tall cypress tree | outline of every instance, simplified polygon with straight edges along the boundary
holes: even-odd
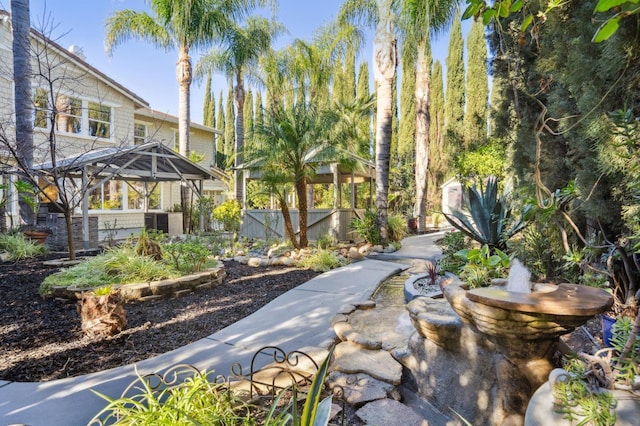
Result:
[[[415,44],[404,42],[402,50],[402,71],[400,101],[400,111],[401,115],[400,119],[398,152],[400,157],[405,160],[413,160],[416,128],[416,114],[415,91],[416,78],[415,59],[416,55]]]
[[[254,130],[254,113],[253,92],[250,88],[246,94],[244,104],[244,120],[245,142],[245,148],[250,148],[252,143]]]
[[[457,12],[451,28],[446,65],[447,72],[446,81],[445,112],[445,141],[446,149],[453,153],[465,148],[463,144],[463,127],[465,98],[464,87],[465,83],[464,74],[463,41],[460,16]]]
[[[255,103],[254,124],[254,128],[259,128],[263,126],[264,122],[264,107],[262,99],[262,91],[256,91]]]
[[[441,197],[440,188],[444,181],[446,176],[447,166],[447,159],[444,147],[444,106],[445,102],[444,97],[442,65],[440,61],[436,61],[433,66],[430,90],[430,130],[429,163],[427,193],[427,202],[428,210],[438,210],[441,204]]]
[[[473,22],[468,38],[468,47],[467,45],[468,58],[466,78],[466,109],[464,119],[464,145],[467,147],[476,147],[484,144],[487,138],[488,86],[487,59],[487,47],[484,35],[484,26],[482,22],[478,20]]]
[[[216,144],[217,158],[216,162],[217,166],[221,168],[226,169],[226,139],[225,134],[221,135],[216,135]],[[216,129],[223,131],[226,130],[225,116],[225,112],[223,106],[223,93],[221,89],[218,100],[218,107],[217,109],[218,113],[216,121]]]
[[[211,86],[211,82],[212,78],[210,71],[207,75],[206,82],[204,98],[203,107],[203,125],[211,127],[213,126],[214,118],[214,112],[215,106],[212,100]]]
[[[225,134],[225,144],[224,151],[228,164],[233,164],[235,144],[235,128],[234,124],[235,120],[234,103],[232,80],[229,80],[229,86],[227,91],[225,115],[225,126],[224,130]]]
[[[346,102],[351,102],[355,100],[357,88],[356,87],[356,55],[354,50],[350,45],[345,53],[344,74],[343,72],[345,94],[344,94]]]
[[[367,117],[362,117],[358,125],[360,128],[360,134],[369,134],[370,136],[369,140],[366,145],[362,145],[360,148],[360,155],[368,159],[373,159],[373,135],[372,128],[373,130],[372,121],[374,115]],[[369,67],[366,62],[362,62],[359,67],[357,79],[356,94],[356,99],[366,99],[370,96],[369,75]]]
[[[346,91],[344,78],[344,74],[343,63],[342,58],[337,58],[334,62],[333,77],[333,81],[331,93],[331,102],[333,103],[344,102],[346,97],[345,95]]]

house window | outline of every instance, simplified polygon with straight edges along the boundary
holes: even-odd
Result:
[[[48,128],[49,108],[48,92],[44,89],[37,88],[35,92],[34,99],[35,114],[34,123],[34,128]]]
[[[180,146],[179,131],[174,131],[174,145],[172,148],[176,151],[178,151]]]
[[[74,98],[64,95],[58,95],[56,99],[56,106],[58,113],[56,124],[56,130],[58,131],[78,134],[82,132],[82,102],[79,98]]]
[[[144,124],[139,123],[135,123],[134,126],[134,145],[140,145],[145,143],[146,142],[147,134],[147,126]]]
[[[160,188],[160,184],[156,183],[132,182],[128,182],[127,194],[128,202],[128,209],[133,210],[144,210],[144,204],[145,194],[148,194],[148,210],[155,210],[160,209],[160,197],[161,193]]]
[[[120,181],[112,180],[104,183],[89,193],[89,208],[93,210],[123,210],[122,199],[122,185]]]
[[[88,102],[89,130],[89,135],[94,137],[109,138],[111,133],[110,131],[111,125],[111,108],[107,106],[94,102]]]

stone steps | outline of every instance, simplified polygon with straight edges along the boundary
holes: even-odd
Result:
[[[340,341],[336,347],[327,382],[328,386],[333,390],[342,389],[345,401],[357,409],[356,414],[365,424],[394,426],[398,425],[407,426],[442,425],[446,424],[445,417],[435,412],[412,406],[399,402],[403,399],[400,389],[402,381],[403,365],[395,359],[406,352],[408,339],[415,331],[409,319],[408,313],[403,305],[379,306],[373,301],[368,300],[361,303],[344,306],[332,321],[333,328]]]

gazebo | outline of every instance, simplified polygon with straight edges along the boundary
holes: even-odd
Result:
[[[314,177],[309,183],[309,186],[316,184],[331,184],[333,188],[333,208],[314,208],[313,204],[309,202],[307,235],[310,240],[315,240],[328,233],[334,236],[340,241],[353,240],[354,235],[349,226],[353,218],[361,218],[366,208],[371,208],[371,198],[367,199],[363,208],[357,208],[356,191],[356,185],[369,185],[370,195],[374,193],[373,186],[375,179],[375,163],[350,154],[350,159],[353,165],[348,167],[336,162],[318,163]],[[281,211],[273,206],[269,209],[247,209],[243,202],[243,220],[240,231],[241,236],[252,238],[265,238],[270,235],[280,238],[285,238],[284,226]],[[245,195],[247,181],[261,179],[260,171],[244,169],[244,175]],[[342,191],[342,185],[349,185],[351,195],[348,207],[343,208]],[[299,211],[291,207],[290,212],[294,228],[299,233]]]
[[[80,183],[78,194],[85,195],[80,202],[82,213],[82,247],[86,249],[90,248],[89,237],[89,202],[87,194],[109,180],[136,181],[150,183],[152,188],[160,182],[182,182],[190,187],[198,196],[202,195],[204,180],[225,180],[224,172],[217,170],[208,170],[198,165],[159,142],[150,142],[144,144],[128,147],[112,147],[97,149],[57,160],[55,166],[50,162],[34,165],[34,172],[47,180],[58,179],[72,180]],[[148,212],[148,198],[152,189],[144,194],[143,214]],[[203,222],[201,216],[200,227]]]

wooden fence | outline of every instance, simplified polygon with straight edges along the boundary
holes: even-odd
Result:
[[[365,209],[310,209],[308,213],[308,240],[314,240],[334,230],[339,241],[356,241],[361,239],[350,227],[351,221],[355,218],[362,218]],[[240,235],[247,238],[274,239],[285,239],[284,222],[281,210],[261,210],[244,210]],[[299,233],[299,213],[298,209],[291,209],[290,213],[294,230]]]

